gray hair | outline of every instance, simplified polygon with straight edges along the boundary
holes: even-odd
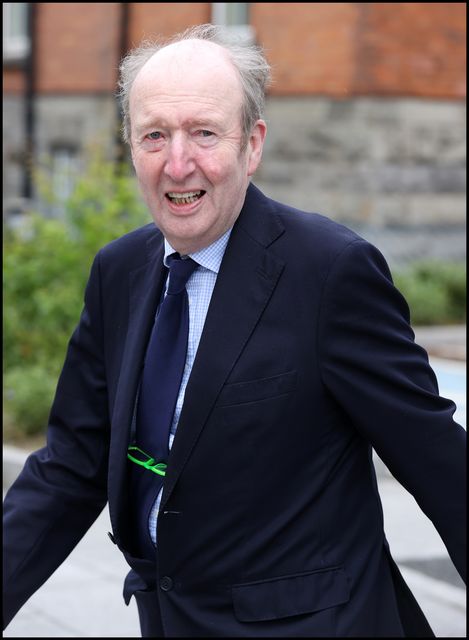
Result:
[[[138,47],[130,51],[123,59],[119,67],[120,75],[118,83],[119,89],[118,95],[120,99],[123,118],[123,125],[122,129],[124,141],[130,143],[130,125],[129,98],[131,89],[136,76],[148,60],[158,51],[168,45],[185,40],[196,39],[209,41],[221,46],[227,51],[234,66],[238,71],[244,94],[242,110],[243,147],[247,142],[251,131],[256,121],[263,116],[265,101],[265,92],[270,83],[270,67],[260,47],[240,40],[236,40],[221,26],[209,24],[204,24],[189,28],[165,41],[145,41]]]

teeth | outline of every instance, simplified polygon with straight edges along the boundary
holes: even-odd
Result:
[[[168,196],[174,198],[184,198],[191,197],[199,195],[202,191],[196,191],[194,192],[190,192],[180,193],[170,192],[169,191]]]
[[[202,192],[200,191],[193,192],[188,192],[182,193],[168,192],[168,197],[177,204],[191,203],[196,201]]]

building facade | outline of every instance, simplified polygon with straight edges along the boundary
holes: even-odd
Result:
[[[464,253],[463,232],[465,221],[465,77],[466,3],[4,3],[4,211],[12,215],[37,197],[31,167],[42,166],[49,172],[52,188],[58,200],[66,198],[81,167],[86,150],[97,145],[111,158],[123,152],[120,140],[120,116],[115,94],[119,61],[128,50],[145,39],[171,35],[191,25],[208,22],[223,24],[240,36],[261,43],[272,66],[274,81],[269,91],[266,110],[268,133],[263,161],[254,182],[269,195],[304,209],[319,211],[371,235],[377,232],[387,254],[406,237],[408,254],[439,253],[456,258]]]

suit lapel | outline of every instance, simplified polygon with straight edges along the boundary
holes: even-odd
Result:
[[[113,431],[111,441],[109,480],[109,501],[112,521],[114,511],[111,506],[117,506],[119,514],[126,501],[121,499],[126,490],[127,448],[129,444],[137,392],[147,344],[152,327],[158,303],[161,296],[165,280],[166,271],[163,267],[164,244],[162,236],[156,233],[148,242],[147,250],[148,262],[130,272],[128,281],[129,291],[129,319],[119,381],[117,389],[112,422]],[[113,520],[114,531],[120,530]]]
[[[217,279],[196,357],[186,391],[184,404],[170,455],[161,507],[163,508],[177,481],[187,460],[191,453],[222,387],[256,325],[276,286],[284,265],[267,247],[283,232],[283,227],[277,218],[266,212],[267,201],[258,190],[250,186],[245,204],[231,235]]]

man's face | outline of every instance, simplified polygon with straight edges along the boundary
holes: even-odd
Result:
[[[141,190],[156,224],[174,248],[182,254],[190,253],[207,246],[223,235],[234,223],[242,207],[249,179],[259,164],[266,130],[265,122],[258,120],[243,150],[241,120],[242,90],[238,75],[221,47],[209,42],[192,40],[171,45],[161,50],[148,61],[136,77],[130,96],[131,146],[132,158]]]

